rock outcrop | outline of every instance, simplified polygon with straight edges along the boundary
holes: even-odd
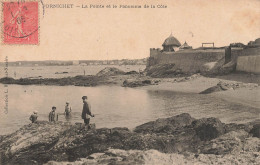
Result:
[[[157,83],[153,81],[147,79],[145,80],[126,80],[124,81],[122,86],[125,87],[138,87],[142,86],[153,85],[158,84],[158,81]]]
[[[134,132],[141,133],[163,133],[173,134],[175,131],[184,127],[192,124],[193,120],[194,121],[196,120],[189,115],[190,114],[184,113],[180,115],[179,115],[164,119],[157,119],[156,121],[152,121],[141,125],[136,127],[134,131]]]
[[[202,94],[208,94],[216,92],[230,90],[230,89],[235,90],[239,88],[254,88],[258,87],[258,84],[248,83],[239,83],[241,82],[237,83],[238,82],[234,83],[228,83],[220,81],[217,85],[211,87],[199,93]]]
[[[251,128],[250,133],[254,134],[253,135],[253,137],[257,137],[260,138],[260,124],[255,124],[257,125],[254,125],[252,129]]]
[[[157,78],[167,78],[165,77],[169,78],[178,76],[183,75],[187,75],[186,73],[182,72],[182,70],[178,68],[177,68],[175,64],[159,64],[157,65],[151,66],[146,68],[146,70],[145,70],[147,74],[147,76],[149,76]]]
[[[105,77],[101,77],[95,76],[89,75],[91,76],[77,76],[73,77],[57,78],[41,78],[35,79],[25,78],[15,79],[7,77],[2,78],[0,79],[0,83],[6,84],[10,84],[29,85],[53,85],[64,86],[68,85],[83,86],[96,86],[106,81],[106,79]]]
[[[219,159],[233,160],[239,161],[239,155],[243,160],[241,161],[253,163],[252,158],[260,159],[260,143],[258,131],[259,131],[259,123],[235,124],[225,124],[215,118],[194,119],[188,114],[181,114],[172,117],[149,122],[142,125],[138,126],[132,131],[127,128],[120,127],[111,129],[105,128],[97,129],[93,128],[89,130],[83,125],[78,123],[74,125],[60,122],[56,123],[50,123],[45,121],[41,121],[34,124],[26,125],[14,133],[0,137],[0,164],[45,164],[43,163],[54,164],[60,162],[75,162],[82,161],[78,164],[91,164],[91,162],[95,164],[109,163],[116,164],[143,164],[153,160],[150,154],[155,152],[163,157],[175,158],[185,162],[205,162],[209,161],[218,162]],[[158,156],[154,161],[160,160]]]
[[[96,76],[111,76],[120,75],[124,75],[125,73],[125,72],[117,68],[111,67],[107,67],[103,69],[96,74]]]

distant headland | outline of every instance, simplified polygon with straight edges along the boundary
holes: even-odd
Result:
[[[8,62],[8,65],[11,66],[68,66],[72,65],[76,66],[97,65],[146,65],[147,61],[147,58],[142,58],[144,59],[130,59],[112,60],[66,60],[68,61],[62,60],[54,60],[36,61],[20,61]],[[2,66],[6,64],[0,61],[0,66]]]

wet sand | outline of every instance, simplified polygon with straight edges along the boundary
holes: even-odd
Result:
[[[138,88],[150,90],[163,90],[179,92],[192,93],[199,93],[213,86],[217,85],[220,81],[223,82],[231,84],[234,83],[241,83],[245,85],[245,87],[243,87],[235,89],[230,89],[226,91],[222,91],[216,92],[209,94],[233,102],[235,102],[247,105],[252,107],[259,108],[260,108],[260,88],[257,83],[244,83],[240,81],[226,80],[219,78],[210,78],[201,76],[195,79],[182,82],[174,82],[174,78],[165,79],[161,79],[161,82],[157,85],[155,85],[139,87]]]

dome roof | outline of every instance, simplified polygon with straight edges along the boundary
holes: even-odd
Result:
[[[183,49],[187,48],[185,49],[189,48],[193,48],[192,47],[188,45],[186,41],[185,42],[180,48]]]
[[[174,46],[178,47],[182,45],[180,43],[174,36],[173,38],[172,33],[164,42],[162,45],[163,46]]]

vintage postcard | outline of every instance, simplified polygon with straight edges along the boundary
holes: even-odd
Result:
[[[0,99],[0,165],[144,165],[202,165],[215,164],[258,165],[260,160],[260,0],[65,0],[0,0]]]

